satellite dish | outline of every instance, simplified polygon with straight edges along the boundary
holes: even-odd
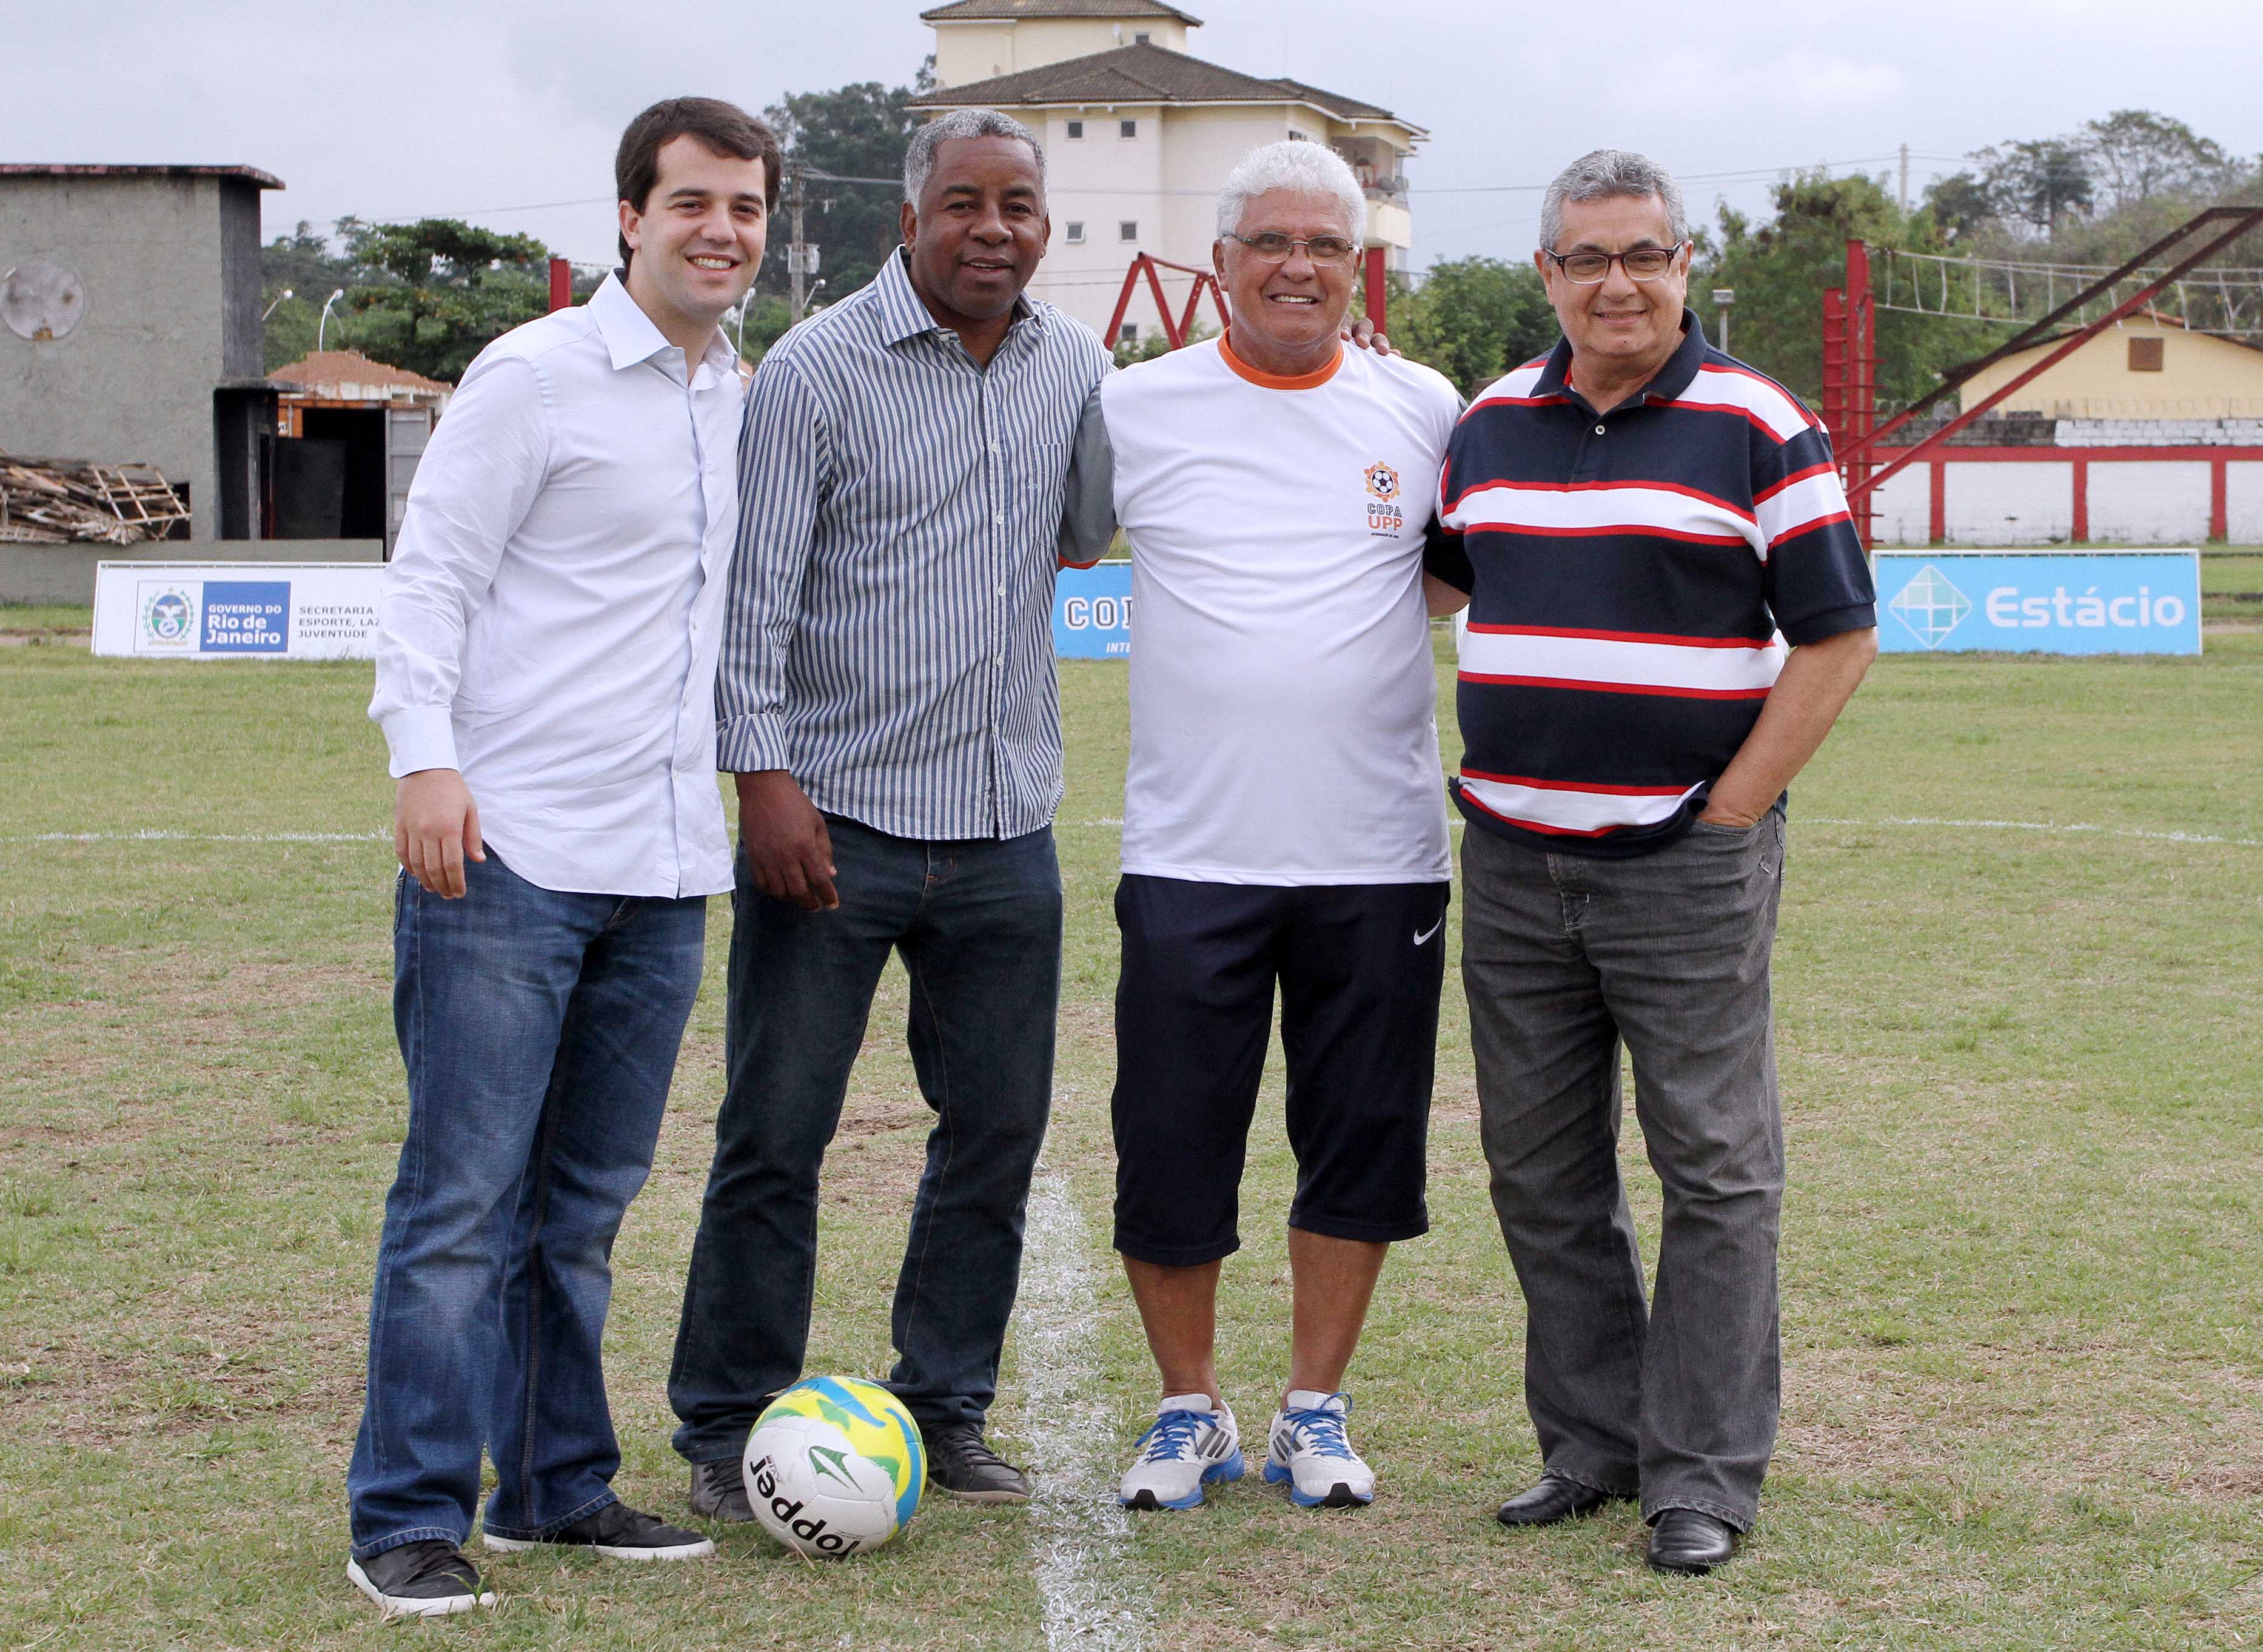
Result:
[[[0,319],[17,336],[33,342],[56,341],[69,336],[83,320],[86,300],[84,286],[76,271],[59,259],[36,256],[0,277]]]

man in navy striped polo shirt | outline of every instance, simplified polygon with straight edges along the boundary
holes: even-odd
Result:
[[[1776,1258],[1783,1166],[1768,970],[1784,858],[1786,788],[1827,734],[1876,653],[1873,586],[1823,431],[1794,395],[1709,345],[1684,307],[1691,243],[1678,185],[1644,156],[1602,149],[1573,163],[1546,192],[1537,264],[1565,334],[1553,353],[1510,373],[1471,406],[1450,446],[1432,574],[1471,596],[1457,699],[1466,754],[1454,791],[1465,819],[1464,970],[1493,1203],[1529,1308],[1525,1387],[1545,1473],[1499,1511],[1509,1526],[1547,1524],[1638,1495],[1653,1567],[1699,1574],[1724,1561],[1753,1521],[1777,1428],[1779,1380]],[[1638,1117],[1665,1193],[1655,1301],[1649,1303],[1617,1157],[1620,1045],[1632,1057]]]

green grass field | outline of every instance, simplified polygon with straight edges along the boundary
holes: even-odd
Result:
[[[518,1555],[488,1566],[500,1610],[429,1626],[384,1626],[345,1583],[342,1474],[359,1404],[362,1325],[379,1215],[405,1111],[388,1008],[389,796],[363,666],[140,664],[50,645],[0,649],[0,833],[9,872],[0,900],[0,1644],[11,1648],[2185,1648],[2263,1646],[2263,634],[2229,634],[2199,660],[1884,659],[1797,794],[1777,977],[1790,1167],[1784,1255],[1785,1428],[1760,1529],[1732,1568],[1702,1582],[1651,1575],[1632,1513],[1514,1536],[1488,1517],[1537,1467],[1519,1394],[1520,1311],[1486,1199],[1464,1018],[1450,983],[1431,1159],[1434,1233],[1394,1257],[1350,1385],[1383,1495],[1370,1511],[1308,1515],[1251,1478],[1196,1513],[1122,1521],[1106,1496],[1153,1401],[1153,1378],[1107,1238],[1112,880],[1124,738],[1124,677],[1110,664],[1063,668],[1071,780],[1059,830],[1070,905],[1059,1109],[1033,1213],[1030,1272],[993,1433],[1053,1471],[1030,1509],[928,1508],[896,1546],[841,1567],[801,1563],[745,1528],[722,1532],[719,1563],[654,1569]],[[656,1170],[620,1242],[609,1365],[632,1501],[683,1513],[662,1385],[720,1085],[722,903]],[[884,1373],[886,1297],[924,1129],[892,975],[828,1168],[813,1369]],[[1285,1365],[1284,1153],[1275,1085],[1261,1119],[1221,1319],[1226,1381],[1246,1422],[1268,1415]],[[1030,1407],[1091,1417],[1067,1459]],[[1638,1222],[1654,1236],[1656,1192],[1630,1141]]]

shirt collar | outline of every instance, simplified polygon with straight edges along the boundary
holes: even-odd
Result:
[[[1674,351],[1642,389],[1619,405],[1623,407],[1639,405],[1648,401],[1672,402],[1688,388],[1702,366],[1708,346],[1694,313],[1685,308],[1681,321],[1682,340]],[[1569,340],[1560,337],[1532,391],[1532,395],[1575,395],[1567,382],[1573,356]]]
[[[914,337],[944,330],[913,286],[908,272],[907,250],[900,245],[884,264],[870,287],[881,315],[883,341],[891,346]],[[1044,313],[1028,301],[1026,294],[1016,294],[1015,305],[1015,325],[1029,321],[1042,330]]]
[[[626,290],[619,272],[609,272],[586,305],[608,350],[611,364],[616,371],[647,361],[673,346]],[[698,364],[687,364],[687,375],[698,388],[698,374],[706,369],[716,380],[736,375],[739,359],[719,325]]]

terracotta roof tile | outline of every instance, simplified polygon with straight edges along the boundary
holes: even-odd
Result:
[[[451,394],[452,387],[371,359],[355,351],[326,351],[312,352],[300,361],[275,369],[268,377],[315,392],[334,391],[342,387],[395,388],[426,393]]]

